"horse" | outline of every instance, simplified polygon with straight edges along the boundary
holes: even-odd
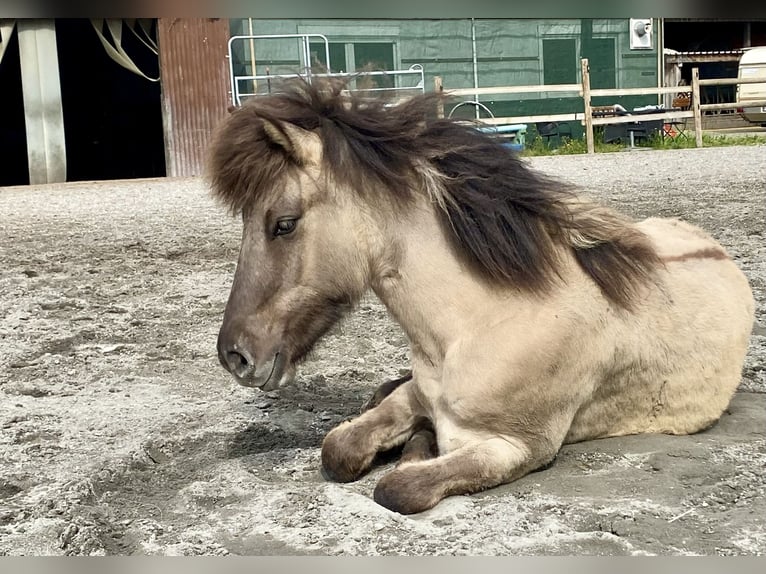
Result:
[[[219,362],[241,385],[270,391],[285,383],[318,341],[371,289],[401,327],[410,345],[411,373],[380,388],[365,411],[328,431],[321,445],[321,470],[330,481],[355,481],[370,470],[377,453],[404,446],[405,456],[377,481],[373,501],[403,515],[426,511],[448,496],[472,494],[504,484],[551,464],[563,444],[640,433],[691,434],[716,424],[739,384],[754,319],[754,298],[746,277],[718,242],[702,229],[677,219],[652,217],[639,222],[588,197],[587,191],[536,171],[494,137],[463,121],[440,118],[435,111],[443,95],[428,92],[400,102],[356,95],[334,81],[290,82],[277,93],[249,100],[220,123],[209,145],[207,178],[213,197],[242,219],[243,229],[238,261],[217,342]]]

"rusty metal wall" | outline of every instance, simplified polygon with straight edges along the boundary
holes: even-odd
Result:
[[[166,170],[169,177],[201,175],[203,171],[205,152],[212,130],[227,113],[230,85],[227,51],[227,44],[230,34],[228,19],[199,18],[160,18],[158,22],[158,40],[160,56],[160,70],[162,86],[162,101],[165,142]]]

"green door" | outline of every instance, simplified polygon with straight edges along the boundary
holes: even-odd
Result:
[[[615,40],[612,38],[591,38],[588,43],[587,54],[584,49],[583,57],[588,58],[589,62],[591,89],[611,89],[616,87],[615,50]]]
[[[550,39],[543,39],[543,82],[545,85],[577,83],[577,69],[576,40],[572,38],[552,38]]]

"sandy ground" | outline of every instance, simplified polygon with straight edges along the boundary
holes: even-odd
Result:
[[[766,326],[764,292],[766,280],[766,146],[535,158],[532,166],[584,186],[597,197],[637,217],[656,215],[681,216],[708,229],[727,247],[750,278],[758,301],[757,321],[739,392],[719,424],[707,432],[687,437],[641,436],[588,442],[565,447],[552,467],[481,495],[451,497],[426,513],[407,518],[387,511],[370,500],[375,482],[392,464],[385,459],[358,482],[342,485],[326,482],[319,473],[319,444],[330,427],[356,413],[378,382],[399,375],[409,362],[406,340],[378,302],[371,297],[321,344],[291,387],[267,394],[238,387],[216,362],[215,341],[235,265],[241,225],[214,205],[200,179],[88,183],[0,189],[0,555],[176,554],[485,555],[542,554],[763,554],[766,547],[766,440]]]

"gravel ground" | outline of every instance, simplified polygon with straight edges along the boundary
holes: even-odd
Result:
[[[291,387],[267,394],[238,387],[216,362],[215,341],[235,265],[241,225],[215,205],[198,178],[86,183],[0,189],[0,555],[183,554],[511,555],[516,554],[763,554],[766,547],[766,439],[766,328],[764,290],[766,279],[766,145],[665,151],[644,150],[589,156],[531,158],[531,166],[581,185],[594,196],[638,218],[653,215],[680,216],[707,229],[727,247],[750,279],[757,298],[757,320],[740,388],[727,415],[711,430],[689,437],[645,436],[598,440],[565,447],[553,467],[479,495],[451,497],[420,516],[403,517],[375,505],[370,496],[375,483],[392,462],[386,459],[358,482],[342,485],[325,482],[319,472],[319,446],[326,431],[356,412],[378,382],[399,375],[409,362],[406,340],[375,298],[366,298],[355,313],[323,341]]]

